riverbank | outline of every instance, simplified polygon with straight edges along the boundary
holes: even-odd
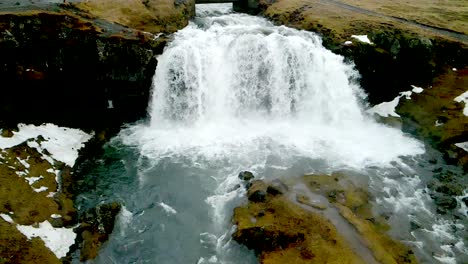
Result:
[[[145,117],[152,79],[157,64],[155,56],[161,53],[167,41],[167,35],[187,25],[189,19],[193,16],[194,2],[180,0],[176,6],[173,1],[147,1],[146,6],[138,1],[125,1],[125,10],[120,1],[40,1],[1,1],[0,7],[0,76],[3,81],[0,100],[0,182],[0,223],[0,263],[52,263],[71,262],[70,254],[78,249],[82,261],[96,257],[100,245],[105,242],[112,231],[116,215],[120,210],[120,204],[104,204],[79,215],[74,205],[76,182],[79,178],[78,165],[89,159],[97,159],[104,143],[117,133],[122,125]],[[54,156],[53,149],[76,153],[64,163],[62,153]],[[87,135],[79,146],[66,145],[80,139],[79,134]],[[134,11],[152,13],[152,16],[136,16]],[[54,137],[64,134],[66,142],[57,142]],[[67,136],[66,131],[76,131],[77,136]],[[101,12],[103,8],[113,12],[109,13]],[[25,125],[19,123],[35,124],[39,126]],[[160,13],[151,12],[160,8]],[[32,132],[25,135],[24,130]]]

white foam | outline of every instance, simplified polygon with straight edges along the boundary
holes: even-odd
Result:
[[[125,206],[122,206],[120,213],[120,221],[125,225],[129,225],[131,223],[133,215]]]
[[[172,207],[168,205],[163,202],[159,202],[158,204],[160,205],[167,214],[177,214],[177,211]]]
[[[31,239],[34,237],[38,237],[42,239],[47,247],[59,258],[65,257],[69,250],[70,246],[74,244],[76,236],[72,228],[55,228],[47,221],[43,221],[45,222],[39,223],[39,227],[27,226],[21,225],[17,225],[17,229],[29,239]]]
[[[468,208],[464,202],[463,203],[462,199],[468,197],[468,190],[464,190],[464,193],[460,196],[455,197],[457,201],[457,202],[460,206],[459,210],[458,208],[458,212],[459,212],[465,216],[467,216],[468,218]]]
[[[373,44],[369,39],[367,35],[352,35],[351,37],[356,39],[360,41],[361,42],[369,44]]]
[[[75,161],[78,156],[78,151],[91,137],[91,135],[77,129],[66,128],[57,126],[52,124],[46,124],[39,126],[19,124],[19,132],[13,132],[14,135],[10,138],[0,137],[0,148],[10,148],[31,139],[35,138],[42,134],[45,140],[39,144],[30,143],[32,144],[30,146],[37,148],[41,154],[43,149],[47,150],[55,160],[61,161],[70,166],[73,166]]]
[[[465,92],[454,99],[454,101],[459,102],[459,103],[462,102],[466,105],[465,106],[463,110],[463,114],[466,116],[468,116],[468,91]]]
[[[434,256],[434,258],[443,263],[450,264],[457,264],[456,258],[445,255],[441,255],[443,256]]]

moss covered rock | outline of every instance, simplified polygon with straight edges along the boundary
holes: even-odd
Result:
[[[385,234],[389,227],[383,218],[373,215],[368,193],[363,186],[354,185],[345,175],[339,174],[331,175],[307,175],[298,180],[307,186],[308,191],[304,194],[294,188],[297,182],[289,182],[293,185],[284,193],[266,191],[273,186],[265,181],[254,181],[248,189],[247,195],[249,199],[247,205],[239,207],[234,210],[233,223],[238,226],[233,238],[240,243],[255,251],[258,255],[261,263],[386,263],[418,263],[413,253],[409,248]],[[337,228],[333,221],[343,221],[352,225],[356,231],[357,241],[351,241],[353,236],[343,236]],[[329,202],[310,199],[309,192],[322,197]],[[334,214],[327,213],[336,210],[339,219],[328,219]],[[262,199],[250,199],[251,195],[257,197],[259,192],[263,192]]]

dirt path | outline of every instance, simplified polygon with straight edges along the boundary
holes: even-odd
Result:
[[[391,16],[359,7],[344,3],[340,1],[334,0],[321,0],[322,3],[326,4],[330,4],[340,8],[366,15],[383,18],[402,23],[408,25],[413,26],[441,35],[452,38],[465,43],[468,43],[468,36],[462,33],[454,31],[449,29],[437,27],[420,23],[415,21],[394,16]]]

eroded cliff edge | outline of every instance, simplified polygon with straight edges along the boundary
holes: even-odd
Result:
[[[73,203],[77,181],[84,161],[97,156],[103,143],[119,130],[122,124],[145,118],[152,81],[157,62],[156,55],[161,54],[170,34],[186,26],[194,13],[195,1],[120,1],[116,0],[68,1],[1,1],[0,7],[0,76],[2,80],[0,102],[0,193],[0,263],[51,263],[70,262],[71,253],[78,249],[82,261],[96,257],[100,245],[107,240],[121,207],[118,203],[105,204],[79,215]],[[55,137],[63,134],[67,127],[79,128],[90,133],[85,143],[67,151],[79,151],[72,164],[65,164],[50,154],[45,146],[67,150],[66,143],[55,142]],[[33,124],[54,123],[40,126],[28,125],[17,125],[20,123]],[[75,142],[76,138],[70,137],[64,141]]]
[[[76,1],[66,4],[57,4],[52,1],[40,1],[33,4],[0,4],[0,56],[1,60],[0,76],[2,80],[0,104],[0,121],[3,126],[13,126],[20,122],[39,124],[45,122],[51,122],[59,125],[89,129],[120,127],[124,122],[133,122],[145,117],[151,85],[157,62],[155,56],[161,53],[167,38],[165,34],[173,32],[187,25],[188,21],[194,14],[194,1],[123,1],[97,1]],[[137,11],[151,13],[151,16],[136,16]]]

